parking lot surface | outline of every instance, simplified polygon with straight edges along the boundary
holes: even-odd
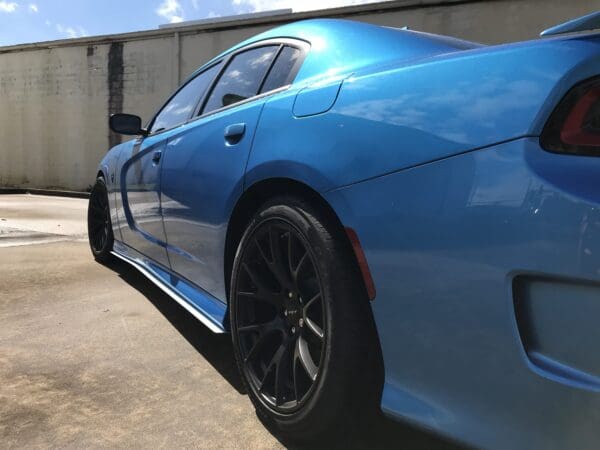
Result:
[[[119,261],[107,267],[93,261],[85,237],[86,200],[24,195],[0,195],[0,448],[238,448],[242,449],[313,448],[317,445],[294,446],[280,439],[259,421],[248,398],[244,393],[235,365],[229,335],[214,335],[134,269]],[[347,434],[349,441],[325,443],[325,448],[448,448],[449,444],[395,422],[380,418],[364,430]]]

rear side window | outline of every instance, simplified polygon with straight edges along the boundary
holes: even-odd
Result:
[[[195,77],[179,90],[175,95],[163,108],[156,117],[152,126],[152,132],[157,132],[163,129],[168,129],[186,122],[193,112],[201,98],[205,93],[216,74],[221,64],[218,63]]]
[[[282,50],[268,75],[266,80],[261,90],[261,93],[270,91],[287,85],[291,83],[296,73],[296,66],[301,56],[301,51],[298,49],[293,47],[285,46]]]
[[[235,56],[229,64],[210,95],[203,112],[206,113],[236,103],[257,95],[260,85],[278,50],[279,46],[266,46],[249,50]]]

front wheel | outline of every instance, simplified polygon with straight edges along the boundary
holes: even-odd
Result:
[[[105,182],[102,177],[98,177],[90,193],[88,208],[88,237],[90,246],[92,253],[97,260],[103,263],[109,262],[112,257],[111,253],[114,241],[112,229],[108,199],[108,194]]]
[[[243,235],[234,262],[231,287],[230,320],[237,362],[248,392],[259,414],[277,427],[286,437],[304,440],[313,439],[336,427],[358,418],[359,413],[368,411],[369,400],[377,396],[380,383],[372,378],[377,372],[379,348],[369,304],[351,251],[331,220],[301,200],[293,198],[281,198],[266,205],[256,214]]]

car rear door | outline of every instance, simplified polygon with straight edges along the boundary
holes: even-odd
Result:
[[[235,203],[243,191],[243,178],[253,138],[266,97],[286,83],[301,53],[300,49],[270,42],[243,49],[230,57],[222,73],[204,102],[198,119],[186,125],[184,131],[168,140],[162,175],[163,216],[172,270],[222,300],[225,300],[223,268],[225,239],[229,217]]]
[[[124,243],[151,259],[166,267],[170,267],[166,249],[166,238],[162,221],[162,210],[160,190],[161,180],[161,169],[167,142],[172,135],[178,133],[178,128],[187,121],[194,113],[200,100],[218,71],[218,63],[193,78],[178,90],[158,113],[152,122],[149,136],[138,139],[132,147],[128,147],[120,156],[120,171],[119,175],[124,221],[120,222],[121,234]]]

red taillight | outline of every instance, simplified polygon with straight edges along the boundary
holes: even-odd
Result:
[[[593,79],[582,83],[573,88],[558,105],[548,121],[541,135],[541,144],[544,149],[553,152],[600,156],[600,79]]]

